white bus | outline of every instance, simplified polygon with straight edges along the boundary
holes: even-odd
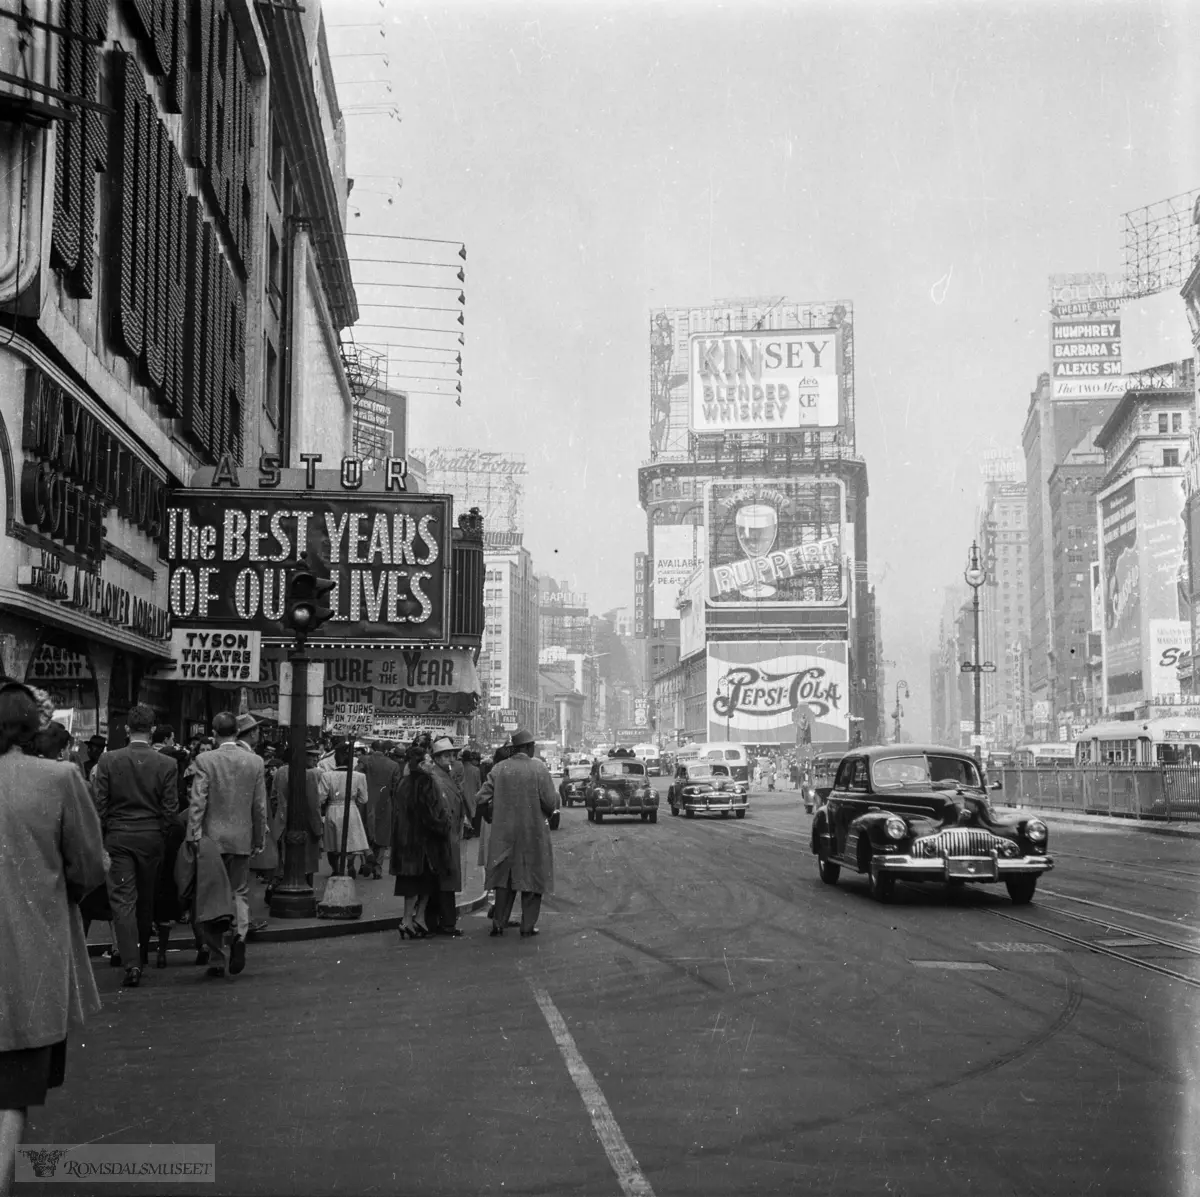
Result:
[[[1200,718],[1179,716],[1144,721],[1136,720],[1116,720],[1099,723],[1080,732],[1075,743],[1075,763],[1097,765],[1200,765]]]
[[[633,745],[633,752],[636,758],[645,763],[647,776],[661,776],[661,758],[659,748],[652,742]]]
[[[1057,743],[1028,743],[1017,748],[1013,754],[1012,764],[1017,767],[1052,768],[1073,765],[1076,760],[1076,744],[1071,742],[1059,742]]]

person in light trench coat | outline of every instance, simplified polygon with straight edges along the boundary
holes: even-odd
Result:
[[[438,924],[439,933],[452,937],[462,937],[462,931],[457,928],[456,893],[462,889],[462,837],[464,821],[473,819],[475,810],[473,798],[468,798],[452,775],[453,743],[447,736],[433,741],[432,750],[434,768],[431,774],[449,818],[449,867],[438,874],[440,904]]]
[[[33,691],[18,682],[0,685],[0,962],[0,1169],[0,1192],[8,1192],[28,1106],[44,1105],[47,1090],[63,1084],[68,1035],[79,1031],[86,1017],[100,1008],[78,905],[83,895],[103,884],[108,861],[102,845],[101,825],[81,773],[75,765],[27,755],[22,750],[39,730],[41,715]]]
[[[478,803],[491,805],[492,823],[488,839],[486,884],[496,892],[491,935],[502,935],[518,890],[522,895],[521,936],[535,935],[543,894],[553,893],[553,852],[550,832],[546,820],[559,806],[559,797],[545,762],[534,758],[535,740],[528,731],[520,730],[512,735],[512,755],[495,765],[480,789]]]

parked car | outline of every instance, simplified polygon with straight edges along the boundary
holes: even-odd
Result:
[[[749,783],[733,777],[730,767],[724,764],[694,761],[678,764],[667,796],[672,816],[678,816],[681,810],[689,819],[698,814],[719,814],[726,818],[731,811],[739,820],[746,817]]]
[[[659,796],[650,784],[644,763],[631,756],[609,757],[594,764],[586,785],[584,798],[589,822],[601,823],[606,815],[639,816],[643,822],[657,823]]]
[[[583,803],[588,780],[592,771],[591,766],[586,764],[565,765],[559,788],[559,795],[563,806],[569,807],[578,802]]]
[[[898,877],[913,881],[940,881],[951,885],[1004,882],[1014,904],[1031,902],[1039,876],[1052,868],[1046,824],[1036,816],[1000,817],[992,808],[974,757],[960,750],[934,746],[888,745],[853,750],[840,761],[833,786],[814,816],[811,845],[822,882],[835,885],[843,867],[867,876],[871,896],[887,902]]]

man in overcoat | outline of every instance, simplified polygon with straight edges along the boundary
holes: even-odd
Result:
[[[250,856],[264,850],[268,829],[265,771],[262,759],[237,740],[255,721],[249,716],[238,717],[227,711],[215,715],[212,726],[218,747],[197,757],[190,801],[188,840],[197,843],[205,835],[217,842],[233,890],[235,917],[234,935],[229,952],[229,974],[238,975],[245,967],[245,940],[249,925],[248,881]],[[200,932],[213,960],[208,975],[225,976],[224,932],[204,923]]]
[[[125,722],[129,740],[126,747],[103,754],[90,775],[93,795],[111,865],[107,878],[108,892],[118,950],[125,968],[125,986],[136,987],[140,982],[154,926],[155,901],[169,822],[176,817],[178,808],[178,771],[176,762],[153,749],[150,740],[155,724],[155,710],[144,703],[130,709]]]
[[[462,887],[462,836],[464,821],[473,819],[475,807],[473,799],[469,801],[453,774],[454,752],[453,742],[446,736],[434,741],[431,750],[434,767],[431,775],[449,817],[449,868],[439,871],[439,917],[437,921],[440,933],[452,937],[461,937],[462,931],[457,927],[456,894]]]
[[[486,885],[496,891],[491,936],[502,935],[518,892],[522,892],[521,937],[535,936],[543,894],[553,893],[553,855],[551,837],[546,818],[559,808],[559,798],[546,764],[534,757],[536,746],[533,735],[524,729],[514,732],[511,741],[512,755],[494,766],[479,791],[479,803],[491,802],[492,820],[488,844]]]
[[[380,879],[387,851],[390,844],[392,827],[391,788],[394,779],[400,771],[400,767],[393,758],[386,753],[384,741],[375,741],[359,766],[366,777],[368,789],[368,802],[364,817],[365,828],[370,846],[366,867],[374,879]]]

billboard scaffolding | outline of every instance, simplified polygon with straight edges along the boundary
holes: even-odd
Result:
[[[1125,285],[1126,296],[1131,299],[1180,288],[1190,274],[1200,253],[1200,230],[1193,221],[1200,189],[1194,189],[1123,214]]]

